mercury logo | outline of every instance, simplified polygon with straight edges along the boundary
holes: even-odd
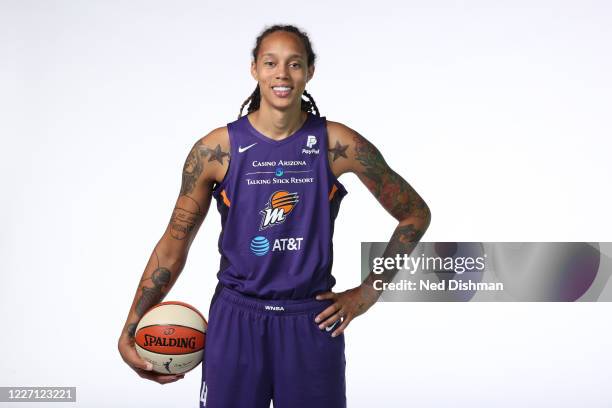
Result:
[[[272,194],[264,210],[260,211],[262,218],[260,226],[260,230],[282,223],[285,221],[287,215],[292,212],[299,199],[298,192],[290,193],[281,189]]]

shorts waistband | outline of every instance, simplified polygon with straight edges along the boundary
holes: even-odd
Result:
[[[293,300],[289,299],[283,300],[269,300],[248,296],[228,287],[223,287],[219,294],[219,298],[232,303],[237,306],[253,311],[264,314],[286,315],[291,314],[304,314],[315,311],[320,311],[333,303],[331,299],[321,300],[317,300],[314,298],[299,300]]]

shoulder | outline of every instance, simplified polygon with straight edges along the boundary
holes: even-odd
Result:
[[[354,171],[354,167],[355,151],[354,147],[356,142],[360,136],[357,132],[348,126],[340,122],[327,120],[328,148],[328,158],[332,172],[337,177],[345,173]]]
[[[348,144],[353,142],[356,137],[359,137],[359,134],[354,130],[348,126],[340,122],[332,121],[327,119],[327,126],[328,138],[331,145],[336,144],[332,142],[338,141],[342,144]]]
[[[229,165],[230,157],[230,147],[229,136],[226,125],[221,127],[215,128],[205,135],[196,140],[190,150],[188,157],[184,166],[184,171],[195,173],[203,175],[206,180],[215,181],[222,180]]]
[[[205,135],[201,137],[196,141],[195,145],[202,145],[210,148],[214,148],[218,143],[222,147],[229,147],[229,134],[227,126],[223,126],[215,128]]]

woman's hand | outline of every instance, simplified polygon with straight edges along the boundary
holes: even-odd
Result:
[[[118,342],[118,348],[122,358],[140,377],[163,384],[165,384],[173,382],[183,378],[185,374],[168,375],[162,374],[152,371],[152,365],[150,362],[143,360],[137,353],[134,344],[134,340],[130,338],[126,334],[122,334]]]
[[[381,293],[375,290],[372,286],[365,283],[357,287],[340,293],[328,292],[323,293],[316,296],[317,300],[331,299],[335,302],[315,317],[315,322],[319,324],[320,329],[333,327],[334,323],[341,319],[341,324],[332,332],[332,338],[340,335],[354,318],[364,313],[375,303]]]

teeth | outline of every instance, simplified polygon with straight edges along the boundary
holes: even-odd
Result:
[[[288,91],[292,88],[286,87],[273,87],[274,90],[283,91]]]

